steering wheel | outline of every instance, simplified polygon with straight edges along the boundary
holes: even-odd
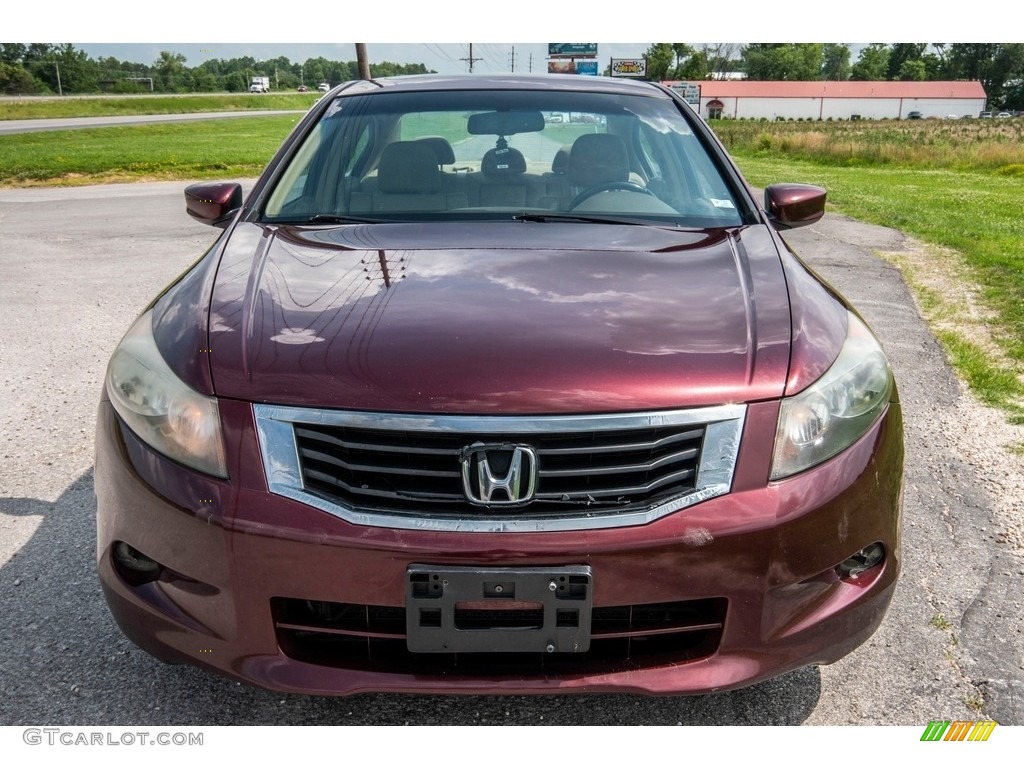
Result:
[[[567,210],[571,211],[588,199],[602,192],[617,190],[635,192],[655,196],[653,192],[638,183],[630,181],[617,181],[615,182],[608,182],[592,186],[579,193],[568,205]]]

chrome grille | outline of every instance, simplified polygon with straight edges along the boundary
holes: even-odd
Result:
[[[476,516],[488,514],[488,510],[468,503],[463,487],[459,459],[462,448],[475,442],[502,444],[523,440],[522,436],[503,434],[448,434],[382,431],[333,426],[295,425],[295,436],[305,488],[353,507],[430,514],[433,509]],[[538,457],[538,488],[534,501],[523,508],[523,515],[561,514],[568,506],[602,507],[646,506],[657,500],[693,490],[704,428],[664,427],[644,430],[531,435],[529,440]]]
[[[745,411],[742,405],[680,411],[594,416],[510,417],[438,416],[331,411],[265,406],[254,406],[270,491],[309,503],[353,522],[394,527],[463,530],[556,530],[641,524],[701,500],[728,492]],[[501,447],[527,444],[536,453],[536,495],[526,503],[483,505],[466,488],[460,458],[466,449],[478,444]],[[496,460],[500,467],[502,450],[495,450]]]

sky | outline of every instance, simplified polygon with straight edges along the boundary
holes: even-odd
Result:
[[[70,42],[95,57],[109,56],[149,64],[165,49],[185,55],[189,67],[208,59],[250,55],[257,59],[285,56],[295,63],[320,55],[332,60],[355,60],[355,43],[328,40],[366,40],[370,62],[421,63],[444,74],[466,73],[470,39],[474,42],[475,73],[510,72],[513,45],[517,72],[535,71],[546,70],[547,42],[598,41],[600,59],[640,56],[650,43],[633,42],[658,37],[693,43],[700,40],[763,42],[961,42],[992,41],[1000,26],[991,22],[1005,14],[995,11],[997,0],[973,0],[969,8],[950,0],[931,0],[922,14],[920,4],[877,0],[858,0],[853,4],[771,3],[755,0],[687,4],[676,0],[647,0],[641,3],[553,3],[549,0],[517,0],[501,4],[466,0],[446,0],[430,3],[395,0],[359,5],[351,1],[302,0],[288,13],[284,4],[200,3],[170,4],[159,10],[132,0],[93,0],[88,3],[53,0],[46,4],[20,4],[18,14],[6,13],[0,37],[5,42]]]

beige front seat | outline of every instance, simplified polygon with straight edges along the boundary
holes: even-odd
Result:
[[[416,141],[405,141],[390,144],[383,150],[378,168],[376,188],[369,197],[370,209],[375,212],[405,212],[440,211],[466,206],[465,194],[446,192],[443,188],[442,175],[434,148],[428,143]]]

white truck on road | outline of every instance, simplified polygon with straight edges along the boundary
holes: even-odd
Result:
[[[270,84],[269,77],[263,76],[252,76],[249,89],[250,93],[269,93],[270,89]]]

